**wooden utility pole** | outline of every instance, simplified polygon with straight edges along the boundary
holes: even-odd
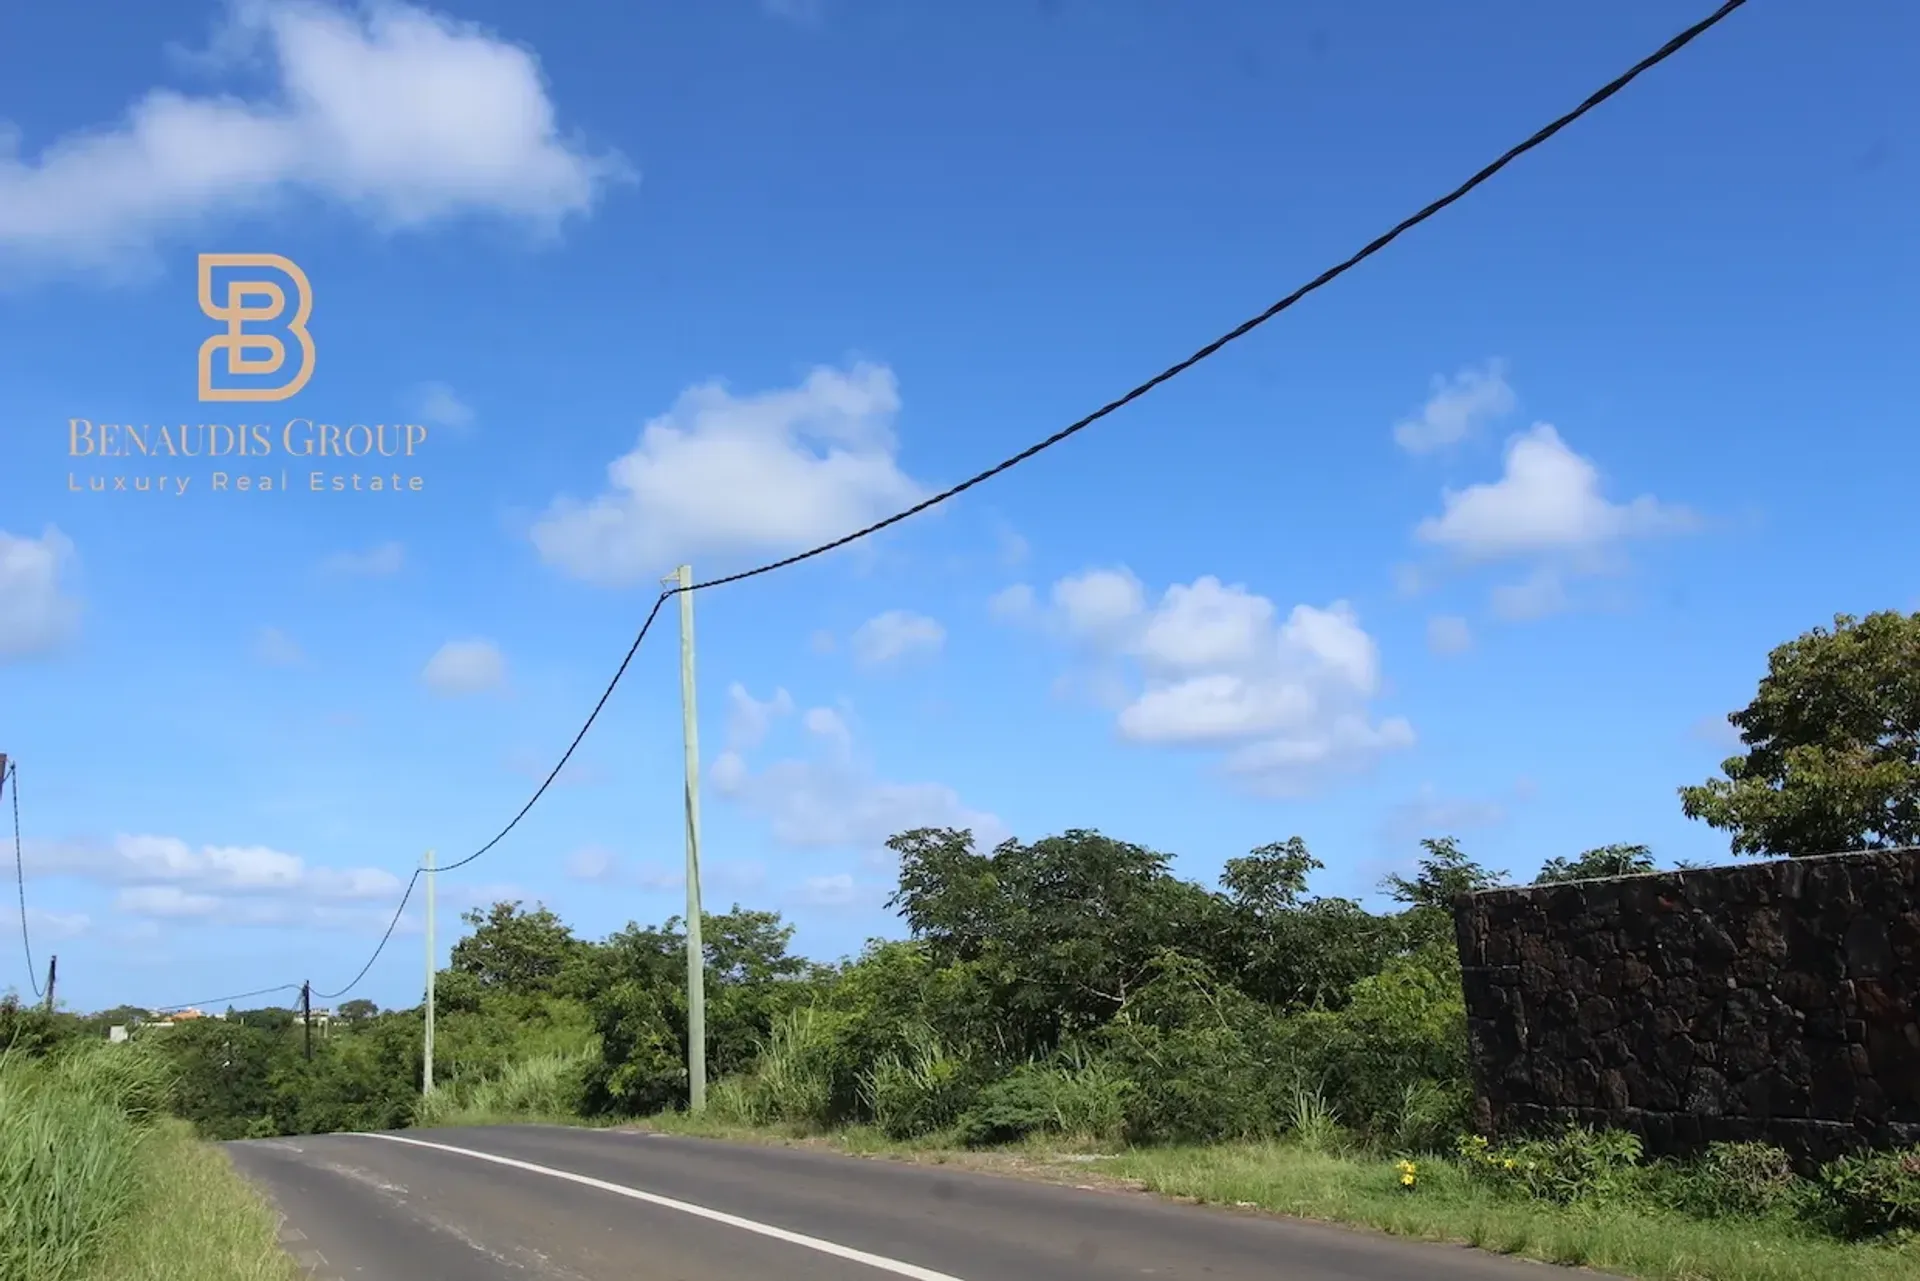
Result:
[[[304,1053],[307,1060],[312,1061],[312,1019],[310,1001],[310,981],[305,981],[302,986],[301,998],[304,1029]]]
[[[57,955],[50,955],[45,991],[45,1010],[49,1015],[55,1010],[55,986],[57,974]]]

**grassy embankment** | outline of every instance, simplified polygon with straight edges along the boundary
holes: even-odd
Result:
[[[197,1140],[185,1123],[166,1115],[169,1085],[162,1063],[132,1046],[74,1045],[45,1060],[0,1053],[0,1281],[295,1281],[300,1273],[277,1243],[277,1216],[239,1177],[221,1151]]]
[[[1054,1135],[992,1149],[965,1149],[950,1136],[895,1142],[871,1126],[836,1129],[746,1123],[731,1116],[735,1091],[722,1084],[714,1090],[714,1109],[702,1119],[675,1112],[632,1123],[654,1131],[737,1141],[808,1146],[873,1158],[940,1164],[1058,1182],[1127,1188],[1172,1198],[1364,1228],[1422,1240],[1459,1243],[1506,1254],[1656,1281],[1913,1281],[1920,1278],[1920,1251],[1911,1244],[1846,1242],[1821,1233],[1796,1216],[1791,1195],[1769,1211],[1704,1218],[1662,1206],[1662,1179],[1704,1178],[1701,1172],[1642,1170],[1639,1192],[1595,1203],[1567,1205],[1503,1192],[1471,1177],[1462,1160],[1416,1155],[1411,1188],[1398,1157],[1366,1152],[1331,1128],[1267,1142],[1191,1147],[1137,1147]],[[420,1112],[419,1123],[430,1126],[524,1123],[585,1124],[570,1109],[570,1081],[579,1061],[570,1055],[544,1055],[515,1064],[499,1077],[442,1091]]]
[[[1399,1160],[1292,1140],[1196,1147],[1125,1148],[1056,1138],[978,1152],[939,1141],[897,1143],[866,1127],[821,1134],[669,1113],[639,1124],[660,1132],[742,1141],[814,1146],[867,1157],[945,1164],[1049,1181],[1128,1188],[1169,1198],[1370,1229],[1426,1241],[1458,1243],[1530,1259],[1657,1281],[1911,1281],[1920,1278],[1920,1252],[1913,1245],[1850,1243],[1812,1232],[1783,1212],[1767,1217],[1705,1220],[1629,1198],[1609,1205],[1568,1206],[1502,1194],[1475,1183],[1455,1161],[1431,1157],[1415,1159],[1415,1185],[1407,1188]]]

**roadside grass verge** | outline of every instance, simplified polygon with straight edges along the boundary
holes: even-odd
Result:
[[[195,1138],[188,1124],[169,1118],[156,1124],[141,1140],[135,1195],[87,1277],[87,1281],[300,1281],[305,1275],[277,1241],[278,1215],[241,1177],[221,1150]]]
[[[819,1133],[800,1126],[761,1126],[670,1112],[634,1124],[667,1134],[829,1149],[852,1155],[941,1164],[1050,1181],[1123,1187],[1174,1199],[1369,1229],[1420,1240],[1462,1244],[1496,1253],[1653,1281],[1920,1281],[1920,1250],[1913,1245],[1848,1243],[1820,1235],[1786,1218],[1706,1220],[1641,1204],[1564,1206],[1502,1194],[1473,1181],[1453,1162],[1416,1158],[1417,1184],[1407,1189],[1395,1159],[1321,1151],[1284,1141],[1209,1146],[1121,1148],[1056,1137],[983,1150],[963,1149],[936,1138],[895,1143],[869,1127]]]
[[[39,1058],[0,1053],[0,1281],[295,1281],[299,1274],[278,1245],[274,1214],[241,1180],[222,1153],[197,1141],[185,1123],[163,1115],[173,1084],[160,1060],[133,1047],[90,1045]]]

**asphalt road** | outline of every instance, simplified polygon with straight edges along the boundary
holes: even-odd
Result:
[[[1173,1281],[1537,1281],[1551,1274],[1539,1265],[1474,1252],[1238,1212],[1176,1205],[1145,1197],[817,1152],[618,1132],[518,1126],[246,1141],[225,1145],[238,1169],[271,1198],[284,1217],[282,1242],[316,1279],[347,1281],[888,1281],[1108,1281],[1144,1277]]]

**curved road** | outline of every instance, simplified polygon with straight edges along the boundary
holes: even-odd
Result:
[[[317,1281],[1013,1281],[1202,1281],[1542,1281],[1543,1266],[1466,1250],[1115,1193],[819,1152],[612,1131],[515,1126],[244,1141],[225,1145],[238,1169],[271,1198],[283,1216],[282,1241]]]

